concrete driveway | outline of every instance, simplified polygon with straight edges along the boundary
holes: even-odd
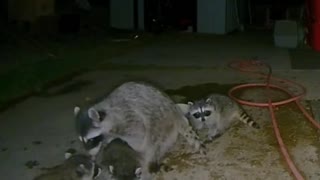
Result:
[[[198,93],[196,87],[204,83],[235,84],[256,81],[260,80],[226,68],[227,60],[237,57],[244,58],[250,55],[250,46],[246,48],[246,55],[241,56],[235,51],[229,51],[226,43],[221,48],[219,44],[214,44],[212,48],[202,49],[209,43],[199,44],[190,43],[182,45],[175,50],[170,49],[165,43],[160,43],[131,54],[113,59],[107,63],[131,64],[137,62],[153,62],[148,64],[171,67],[165,69],[152,66],[145,70],[125,69],[101,69],[84,74],[73,79],[63,85],[49,90],[44,96],[31,97],[5,111],[0,113],[0,173],[4,179],[13,180],[30,180],[37,174],[42,173],[41,168],[57,165],[64,159],[64,152],[71,147],[81,152],[81,147],[76,137],[74,128],[73,109],[75,105],[80,105],[95,97],[108,93],[113,87],[124,81],[131,80],[149,80],[163,89],[177,89],[184,86],[194,86],[194,93]],[[292,179],[278,149],[271,127],[270,116],[265,109],[246,107],[249,113],[262,125],[262,129],[258,131],[240,124],[232,128],[221,137],[212,143],[208,145],[209,152],[206,157],[195,154],[188,154],[188,147],[181,140],[166,160],[173,170],[159,173],[156,179],[205,179],[241,179],[245,180],[252,179],[282,179]],[[292,106],[279,109],[279,119],[286,119],[283,127],[300,127],[296,129],[290,129],[284,133],[294,134],[288,144],[295,161],[307,179],[320,180],[319,134],[311,128],[301,115]],[[275,75],[302,83],[308,89],[307,100],[319,99],[319,78],[320,71],[316,70],[310,71],[295,71],[290,69],[289,58],[286,51],[264,46],[254,52],[265,53],[265,60],[275,68]],[[178,68],[188,64],[188,62],[201,63],[203,68],[194,68],[192,64],[188,67]],[[253,92],[247,92],[242,95],[259,98],[261,94]],[[223,62],[219,56],[223,53]],[[251,53],[252,57],[258,53]],[[160,57],[161,52],[166,54]],[[182,147],[187,147],[181,152]],[[225,48],[225,52],[220,51]]]

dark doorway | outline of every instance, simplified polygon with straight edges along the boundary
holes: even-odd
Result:
[[[8,16],[8,0],[0,0],[0,21],[3,22],[7,22]]]
[[[159,32],[167,30],[179,30],[183,31],[188,29],[188,28],[192,27],[193,31],[196,31],[197,7],[197,0],[145,0],[145,26],[147,31]]]

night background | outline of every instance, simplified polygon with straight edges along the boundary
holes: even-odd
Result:
[[[98,97],[106,95],[117,85],[130,80],[141,80],[153,83],[170,95],[174,101],[179,103],[200,98],[211,92],[221,93],[227,95],[229,89],[237,85],[250,82],[265,82],[265,77],[244,75],[230,68],[230,62],[237,60],[258,60],[270,65],[275,76],[301,83],[307,90],[303,104],[315,119],[320,119],[320,95],[319,91],[320,55],[320,0],[315,0],[0,0],[0,165],[0,173],[11,179],[23,180],[30,179],[43,172],[42,168],[62,163],[64,151],[68,148],[81,149],[77,139],[74,135],[73,109],[75,105],[86,105],[91,103]],[[162,179],[235,179],[250,179],[249,177],[265,179],[291,179],[291,175],[282,158],[272,128],[270,114],[264,110],[249,107],[249,113],[259,121],[263,127],[261,131],[255,131],[238,124],[229,132],[210,145],[209,161],[203,161],[196,155],[179,154],[170,158],[169,163],[178,169],[161,174]],[[320,179],[319,169],[320,154],[319,133],[307,123],[297,107],[291,104],[285,107],[277,109],[284,138],[291,154],[306,178],[314,180]],[[239,93],[250,100],[266,101],[266,96],[257,89]],[[267,69],[244,64],[254,72]],[[275,93],[275,100],[283,99],[288,96]],[[276,82],[286,88],[285,82]],[[185,148],[181,146],[176,152]]]
[[[185,34],[189,37],[192,32],[194,36],[203,34],[210,35],[221,35],[230,36],[243,33],[243,38],[251,33],[262,32],[261,36],[270,36],[268,40],[275,40],[275,45],[293,48],[302,44],[309,46],[316,50],[320,49],[318,40],[319,26],[317,27],[316,8],[306,8],[314,6],[313,1],[293,0],[283,0],[279,1],[263,0],[256,1],[252,0],[222,1],[171,0],[133,0],[121,1],[99,0],[17,0],[8,1],[1,0],[1,73],[2,89],[4,96],[0,98],[0,104],[6,104],[7,100],[14,99],[18,96],[24,96],[35,91],[39,91],[53,81],[73,74],[88,68],[88,62],[96,64],[116,54],[122,54],[140,46],[144,46],[160,37],[168,35],[173,36],[181,36],[181,32],[190,32]],[[291,52],[294,60],[300,57],[302,52]],[[123,43],[114,43],[109,47],[110,39],[122,41],[129,40]],[[293,21],[281,23],[276,27],[274,22],[285,19]],[[311,58],[318,58],[317,53],[309,52]],[[297,60],[292,64],[301,64],[301,61]],[[58,62],[53,59],[64,60]],[[137,41],[128,41],[135,38]],[[301,66],[314,66],[309,64]],[[43,69],[50,67],[49,71]],[[247,38],[255,38],[254,35]],[[22,79],[20,73],[24,73]]]

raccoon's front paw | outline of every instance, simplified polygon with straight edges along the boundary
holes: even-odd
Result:
[[[205,144],[200,141],[196,141],[198,142],[195,142],[195,147],[197,152],[198,152],[202,155],[206,155],[207,153],[207,149],[205,145]]]
[[[207,153],[207,149],[204,143],[201,143],[201,145],[199,151],[201,155],[206,155]]]

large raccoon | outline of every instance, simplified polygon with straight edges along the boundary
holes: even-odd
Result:
[[[254,121],[251,118],[244,110],[241,106],[230,98],[224,95],[218,94],[211,94],[205,99],[198,100],[193,102],[188,102],[188,106],[181,104],[177,104],[185,114],[185,115],[192,125],[196,130],[206,129],[207,133],[208,140],[212,140],[214,138],[223,134],[226,130],[232,126],[232,124],[239,120],[248,125],[254,128],[258,129],[259,125]]]
[[[198,136],[181,111],[168,96],[158,89],[146,83],[130,82],[126,82],[115,89],[104,99],[100,102],[82,110],[78,107],[75,107],[74,111],[76,118],[77,133],[79,134],[79,139],[83,142],[84,146],[94,158],[99,151],[102,144],[106,144],[115,138],[120,138],[125,141],[137,152],[141,155],[141,176],[142,180],[151,179],[150,166],[158,163],[159,164],[164,156],[175,143],[179,134],[180,134],[192,145],[200,152],[205,152]]]
[[[47,172],[34,178],[34,180],[92,180],[99,176],[101,171],[101,168],[92,160],[90,156],[82,154],[70,155],[72,154],[66,153],[66,159],[63,164],[50,168],[46,168]]]

